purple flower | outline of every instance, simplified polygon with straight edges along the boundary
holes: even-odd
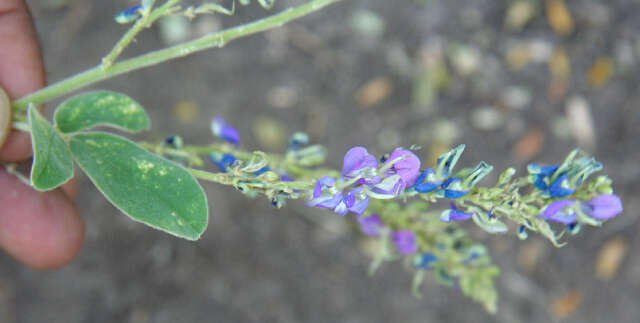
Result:
[[[403,188],[404,182],[399,175],[393,175],[383,179],[380,183],[372,186],[369,194],[375,198],[380,199],[388,199],[393,198],[399,195]]]
[[[400,230],[394,231],[391,235],[391,239],[395,245],[399,253],[407,255],[416,252],[418,248],[415,234],[409,230]]]
[[[367,208],[370,200],[369,196],[363,193],[363,187],[361,186],[352,190],[347,193],[344,199],[346,206],[350,211],[360,215],[362,215]]]
[[[393,166],[387,171],[387,176],[396,174],[400,176],[404,182],[402,188],[403,189],[407,187],[413,186],[420,174],[419,170],[420,168],[420,160],[413,152],[400,148],[396,148],[391,154],[385,163],[385,165],[394,162]],[[401,157],[405,158],[398,161],[393,161]]]
[[[580,202],[580,210],[595,220],[604,220],[617,216],[622,210],[622,203],[618,196],[611,194],[603,194],[587,202]],[[577,201],[573,200],[558,200],[549,204],[538,216],[549,221],[563,223],[568,225],[576,223],[578,217],[574,206],[576,205]]]
[[[352,179],[361,175],[364,177],[356,182],[369,185],[372,184],[377,184],[381,180],[379,176],[376,175],[375,170],[377,169],[378,163],[375,157],[367,152],[366,148],[359,146],[351,148],[345,155],[344,158],[342,173],[341,174],[344,179]]]
[[[451,208],[448,210],[446,210],[442,213],[440,218],[442,222],[458,221],[462,221],[467,220],[473,216],[473,213],[467,213],[457,209],[454,203],[450,203]]]
[[[538,215],[540,218],[554,222],[566,224],[570,224],[576,222],[577,216],[573,207],[577,202],[574,200],[558,200],[551,203],[545,208],[543,212]]]
[[[342,190],[341,192],[335,188],[336,180],[330,176],[326,176],[319,179],[316,183],[313,193],[312,198],[307,202],[307,206],[325,208],[332,209],[336,208],[343,198]]]
[[[368,216],[357,215],[356,218],[360,224],[360,228],[365,235],[375,237],[380,237],[380,231],[383,227],[382,219],[376,214],[372,214]]]
[[[369,203],[369,196],[362,193],[363,188],[364,187],[360,186],[352,190],[347,193],[339,204],[335,207],[334,211],[338,214],[344,216],[350,211],[360,215],[364,213]]]
[[[621,201],[619,197],[613,194],[603,194],[583,204],[583,210],[590,216],[595,219],[600,220],[608,219],[614,217],[620,213],[623,209]]]
[[[234,128],[226,123],[224,119],[219,117],[217,117],[212,120],[211,125],[211,131],[215,136],[233,144],[237,147],[240,141],[240,137],[238,131]]]
[[[336,183],[336,179],[326,176],[319,179],[316,183],[311,199],[307,202],[307,206],[331,209],[338,214],[344,216],[350,211],[360,215],[364,213],[369,203],[369,196],[363,193],[363,187],[361,186],[351,190],[344,196],[343,192],[335,187]]]

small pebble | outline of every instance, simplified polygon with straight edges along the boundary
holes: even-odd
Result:
[[[459,74],[464,76],[468,76],[477,71],[481,63],[481,53],[476,49],[472,47],[463,45],[459,45],[453,47],[449,52],[449,57],[454,68]]]
[[[526,25],[535,17],[537,9],[536,1],[526,0],[515,0],[517,1],[512,1],[507,9],[505,20],[505,28],[510,31],[517,32],[521,31],[525,25]]]
[[[532,99],[532,95],[529,91],[524,88],[516,86],[509,86],[503,91],[501,98],[502,102],[509,108],[517,110],[523,110],[528,107],[531,103]]]
[[[529,42],[529,54],[530,58],[533,63],[544,63],[548,61],[551,57],[553,52],[553,46],[550,42],[540,39],[536,39]]]
[[[266,101],[272,106],[278,108],[284,109],[293,107],[298,101],[298,95],[294,88],[286,86],[279,86],[271,89],[267,92],[266,97]]]
[[[590,152],[594,150],[596,142],[596,139],[593,120],[590,107],[588,102],[583,96],[575,96],[567,100],[566,107],[566,115],[573,131],[573,134],[580,148]]]
[[[351,28],[355,31],[365,36],[373,38],[380,38],[384,32],[386,27],[386,23],[381,15],[375,12],[368,10],[358,10],[354,12],[351,18]]]
[[[471,124],[476,128],[480,130],[488,131],[492,131],[501,128],[504,124],[505,119],[503,114],[494,107],[486,106],[474,108],[471,113],[470,118]]]

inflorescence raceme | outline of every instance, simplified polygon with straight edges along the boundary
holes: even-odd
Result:
[[[237,149],[241,139],[238,131],[220,118],[214,118],[211,127],[213,134],[226,143],[204,147],[184,146],[180,137],[170,137],[163,144],[149,147],[175,161],[190,165],[203,165],[198,155],[205,155],[220,171],[200,178],[234,186],[248,196],[266,195],[277,208],[282,207],[288,199],[307,198],[306,206],[328,209],[342,216],[353,213],[362,232],[377,241],[378,250],[371,266],[372,274],[383,262],[403,260],[414,274],[414,294],[419,295],[419,287],[426,272],[432,272],[437,281],[445,285],[458,285],[465,294],[484,305],[487,310],[495,312],[497,296],[492,279],[500,272],[491,262],[486,247],[470,239],[458,223],[470,220],[482,229],[492,234],[506,234],[511,229],[519,239],[527,239],[529,231],[540,233],[558,247],[566,243],[557,241],[566,233],[577,234],[583,225],[598,226],[622,212],[621,199],[613,193],[610,178],[598,176],[588,181],[591,176],[603,168],[602,164],[578,150],[572,151],[561,164],[546,166],[530,163],[527,176],[514,179],[515,169],[509,168],[501,174],[494,187],[481,187],[476,185],[494,169],[491,165],[481,161],[476,167],[453,171],[466,146],[461,145],[440,156],[433,166],[425,167],[412,149],[398,148],[378,159],[363,147],[353,147],[345,154],[341,171],[319,168],[326,158],[326,151],[319,145],[308,145],[309,139],[303,132],[291,136],[289,149],[284,156],[259,152],[250,153]],[[440,212],[429,208],[443,199],[450,205]]]

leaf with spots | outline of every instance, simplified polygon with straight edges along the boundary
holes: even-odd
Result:
[[[149,129],[150,125],[150,121],[142,106],[132,99],[124,94],[108,91],[96,91],[80,94],[62,103],[57,109],[54,117],[57,129],[65,133],[70,133],[91,128],[97,126],[110,126],[122,130],[133,132]]]
[[[32,145],[32,149],[34,154],[30,177],[31,185],[38,190],[45,191],[53,189],[68,181],[73,175],[73,159],[70,150],[61,135],[39,112],[35,106],[31,105],[28,109],[28,118],[31,131]]]
[[[70,148],[78,164],[100,191],[120,210],[133,219],[155,228],[185,239],[197,240],[207,227],[208,219],[208,208],[205,194],[196,179],[185,169],[175,164],[145,150],[127,139],[107,133],[80,133],[72,136],[70,140]]]

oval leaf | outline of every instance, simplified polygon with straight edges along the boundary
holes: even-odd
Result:
[[[28,116],[31,132],[33,156],[33,162],[30,175],[31,185],[38,190],[44,191],[53,189],[68,181],[73,175],[73,161],[71,153],[67,145],[59,132],[51,126],[47,120],[42,116],[34,105],[30,105],[28,109]]]
[[[208,217],[208,208],[205,194],[195,178],[183,168],[145,150],[127,139],[107,133],[87,133],[72,135],[70,142],[71,150],[78,164],[102,193],[121,211],[135,220],[177,236],[191,240],[197,240],[207,227]]]
[[[132,132],[136,132],[150,128],[150,122],[148,117],[142,106],[132,99],[124,94],[108,91],[95,91],[81,94],[74,97],[62,103],[57,109],[54,116],[56,127],[65,133],[69,133],[91,128],[97,126],[102,125],[109,126],[123,130]]]

